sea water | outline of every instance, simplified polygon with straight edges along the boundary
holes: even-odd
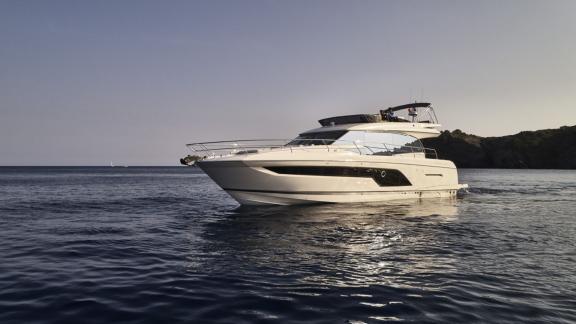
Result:
[[[242,208],[197,168],[1,167],[0,172],[0,323],[100,323],[123,322],[146,323],[298,323],[467,322],[576,323],[576,171],[540,170],[460,170],[461,183],[469,183],[469,192],[454,199],[434,199],[371,204],[333,204],[272,208]]]

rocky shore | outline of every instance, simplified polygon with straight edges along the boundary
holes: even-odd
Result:
[[[433,148],[437,150],[439,158],[452,160],[460,168],[522,168],[545,169],[576,169],[576,126],[565,126],[557,129],[550,129],[534,131],[524,131],[514,135],[498,137],[482,137],[465,133],[460,130],[445,131],[437,138],[424,139],[423,143],[425,147]]]

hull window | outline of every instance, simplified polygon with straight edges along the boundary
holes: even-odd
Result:
[[[350,177],[371,178],[380,186],[410,186],[412,185],[408,179],[398,170],[393,169],[371,168],[345,167],[336,167],[328,166],[324,167],[316,166],[280,166],[276,167],[264,167],[273,172],[280,174],[319,176]]]

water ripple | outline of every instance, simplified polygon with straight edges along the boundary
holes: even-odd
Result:
[[[187,168],[0,168],[0,323],[102,322],[297,323],[473,322],[492,323],[515,322],[576,322],[576,277],[573,270],[576,263],[576,220],[572,212],[576,209],[576,173],[566,171],[462,170],[463,181],[472,185],[468,193],[456,199],[411,201],[376,204],[324,205],[283,208],[240,208],[201,172]]]

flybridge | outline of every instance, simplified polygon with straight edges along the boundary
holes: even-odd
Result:
[[[419,123],[438,124],[438,122],[433,108],[430,103],[419,103],[417,102],[388,108],[381,110],[379,114],[361,114],[331,117],[319,120],[319,122],[323,127],[348,124],[377,123],[384,122],[400,122]]]

